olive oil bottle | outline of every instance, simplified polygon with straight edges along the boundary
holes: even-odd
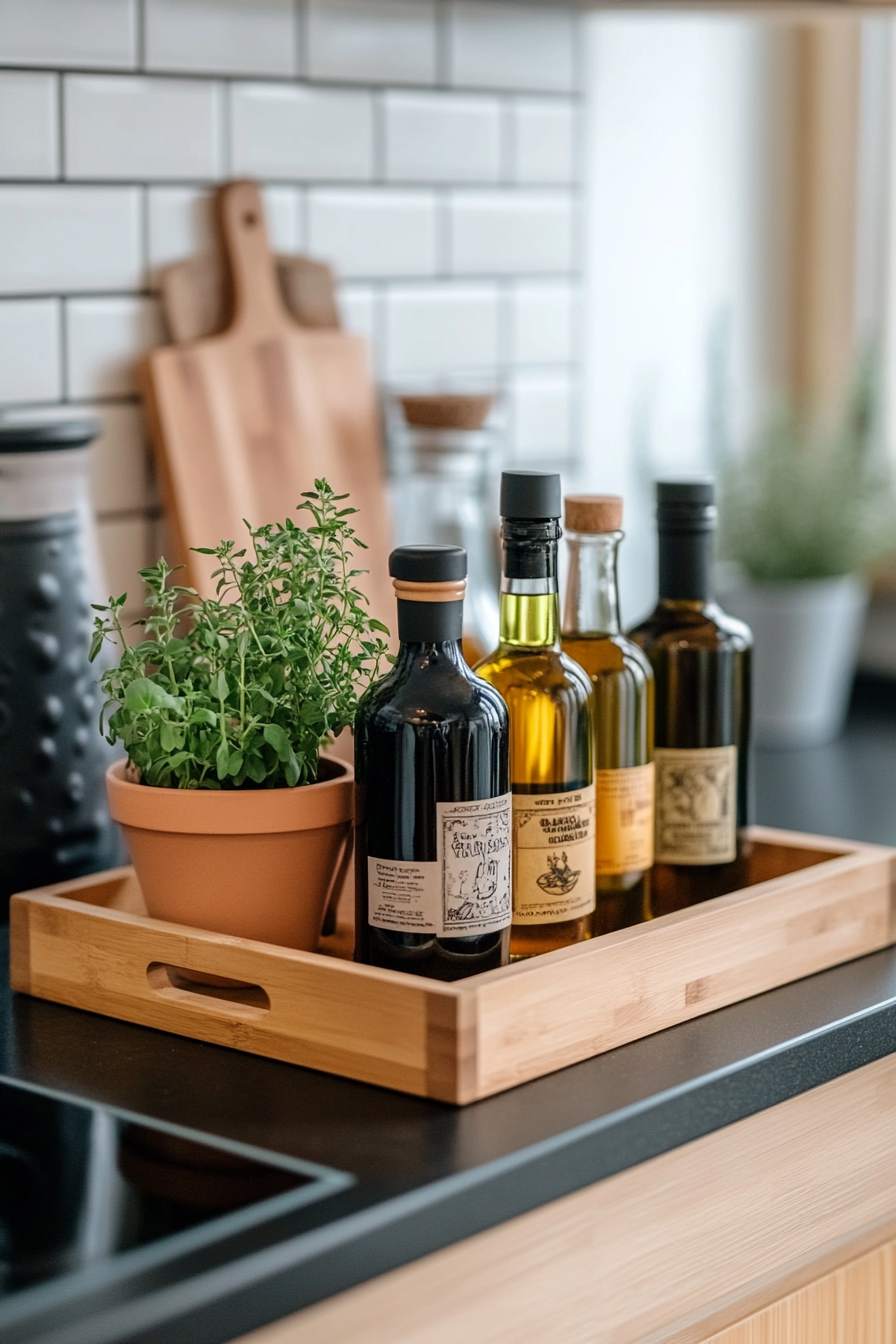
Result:
[[[502,474],[501,491],[503,563],[498,649],[477,666],[477,673],[501,692],[510,714],[510,771],[513,808],[513,924],[511,934],[511,958],[525,957],[569,945],[589,937],[595,904],[593,737],[590,682],[585,672],[560,648],[557,549],[560,533],[560,477],[551,473],[511,471]]]
[[[596,801],[596,879],[597,901],[593,933],[601,934],[650,916],[644,877],[653,864],[654,842],[654,679],[650,663],[640,648],[622,634],[620,627],[616,555],[622,538],[622,499],[617,496],[567,496],[565,502],[565,534],[569,552],[569,569],[562,627],[562,649],[588,673],[594,690],[593,704]]]
[[[460,650],[467,557],[458,546],[404,546],[392,552],[389,565],[397,596],[400,648],[393,668],[361,697],[355,724],[356,815],[356,961],[444,980],[453,980],[507,964],[511,915],[511,803],[508,773],[508,711],[499,693],[469,669]]]
[[[747,823],[749,802],[751,658],[752,638],[747,626],[725,614],[712,598],[711,581],[713,539],[716,523],[713,482],[703,480],[658,482],[656,489],[659,542],[659,599],[653,614],[630,634],[650,659],[656,682],[655,756],[656,768],[656,866],[652,875],[653,913],[658,914],[734,889],[744,881],[738,865],[738,827]]]

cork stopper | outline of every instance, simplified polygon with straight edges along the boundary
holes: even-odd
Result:
[[[585,534],[606,533],[619,531],[622,525],[623,501],[619,495],[573,495],[565,497],[565,526],[567,530]]]
[[[494,393],[474,394],[440,394],[407,395],[399,397],[408,426],[435,429],[453,429],[475,431],[482,428],[495,401]]]

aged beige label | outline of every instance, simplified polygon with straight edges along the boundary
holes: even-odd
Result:
[[[655,753],[656,777],[656,846],[655,859],[657,863],[707,865],[733,861],[736,856],[737,778],[737,747],[733,746],[693,749],[656,748]]]
[[[596,872],[598,876],[642,871],[652,866],[654,849],[654,797],[655,768],[652,762],[644,766],[597,770],[596,776]]]
[[[444,937],[462,937],[496,932],[511,923],[511,795],[491,799],[437,804],[437,860],[423,863],[368,856],[368,909],[370,923],[379,928]]]
[[[559,922],[587,915],[595,909],[595,787],[554,794],[513,794],[513,922],[522,926]]]

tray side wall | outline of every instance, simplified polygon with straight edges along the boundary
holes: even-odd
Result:
[[[680,913],[583,946],[581,954],[540,966],[519,977],[496,978],[478,989],[478,1066],[474,1087],[476,1098],[484,1097],[679,1023],[879,949],[896,940],[893,913],[894,856],[887,850],[870,848]]]
[[[305,954],[293,954],[204,933],[43,894],[14,897],[11,902],[11,982],[14,989],[81,1009],[387,1087],[449,1101],[457,1100],[455,1074],[458,1045],[456,994],[450,988],[415,979],[369,975],[351,963]],[[250,982],[260,987],[264,995],[171,986],[163,966],[174,966]],[[259,1006],[266,994],[270,1007]]]

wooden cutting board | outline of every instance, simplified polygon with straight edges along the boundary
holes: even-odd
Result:
[[[359,580],[377,617],[394,626],[394,600],[386,567],[391,544],[378,406],[365,338],[336,330],[303,330],[283,305],[267,238],[261,197],[255,182],[230,182],[217,192],[216,210],[225,256],[231,272],[234,317],[222,334],[161,348],[148,355],[141,368],[141,383],[175,558],[186,565],[186,581],[204,595],[213,595],[212,559],[192,553],[189,548],[245,537],[244,518],[254,526],[290,516],[316,477],[324,477],[360,511],[352,523],[369,548],[356,554],[355,564],[371,571]]]
[[[164,268],[159,275],[159,291],[167,329],[176,343],[220,333],[228,326],[231,313],[230,283],[224,259],[215,252],[179,261]],[[302,328],[339,329],[341,325],[332,270],[325,263],[303,256],[275,255],[274,260],[279,292],[286,309]]]

